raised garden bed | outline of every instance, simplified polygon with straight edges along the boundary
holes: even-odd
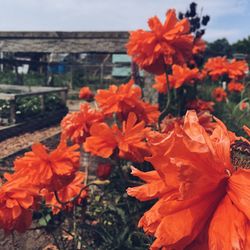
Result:
[[[0,84],[0,141],[4,140],[10,137],[26,132],[30,132],[59,123],[68,111],[66,104],[67,94],[68,89],[64,87],[57,88],[51,87],[24,86]]]

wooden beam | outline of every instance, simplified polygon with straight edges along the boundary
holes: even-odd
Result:
[[[128,40],[129,34],[128,32],[112,32],[0,32],[0,52],[25,52],[48,53],[115,53],[126,53],[126,49],[125,46]]]

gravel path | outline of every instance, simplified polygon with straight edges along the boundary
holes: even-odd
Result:
[[[8,156],[28,147],[37,142],[39,142],[57,134],[60,132],[60,127],[59,125],[39,130],[36,131],[31,133],[27,133],[14,137],[5,140],[1,142],[0,143],[0,159]]]

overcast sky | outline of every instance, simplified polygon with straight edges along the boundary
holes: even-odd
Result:
[[[152,16],[157,15],[163,20],[165,13],[168,8],[175,8],[179,11],[185,11],[191,1],[189,0],[0,0],[0,31],[92,31],[115,30],[119,31],[126,30],[132,30],[140,28],[147,28],[147,19]],[[211,21],[208,26],[206,34],[204,38],[209,41],[224,37],[228,39],[231,43],[250,35],[250,0],[196,0],[199,8],[203,7],[203,13],[211,15]]]

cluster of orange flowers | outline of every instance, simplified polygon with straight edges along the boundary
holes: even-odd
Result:
[[[213,90],[212,95],[212,96],[217,102],[221,102],[226,100],[228,95],[224,88],[222,87],[217,87]],[[227,84],[227,88],[230,94],[231,93],[242,93],[240,92],[244,91],[245,87],[243,83],[231,81]]]
[[[238,80],[243,78],[246,74],[248,70],[248,64],[244,61],[236,61],[234,58],[231,62],[225,57],[216,57],[212,58],[209,58],[205,65],[204,66],[205,71],[207,71],[208,75],[212,77],[213,80],[218,80],[218,78],[224,75],[226,75],[231,79]]]
[[[5,181],[0,188],[0,227],[4,229],[6,233],[16,230],[23,233],[31,224],[33,211],[38,210],[43,198],[48,206],[51,207],[53,212],[57,213],[62,209],[70,208],[73,204],[69,202],[67,205],[63,206],[60,202],[70,201],[74,196],[78,194],[80,189],[84,188],[83,179],[84,181],[84,174],[78,171],[79,165],[79,152],[75,151],[80,147],[76,145],[68,147],[63,139],[58,147],[53,151],[49,153],[47,148],[41,144],[36,144],[32,146],[32,151],[27,153],[22,158],[17,158],[14,164],[14,168],[15,172],[12,174],[5,174]],[[77,202],[79,202],[86,196],[86,192],[83,191]],[[55,191],[60,199],[60,200],[55,198]]]
[[[137,124],[137,116],[133,113],[129,113],[127,121],[123,121],[121,130],[115,123],[112,127],[109,127],[107,123],[103,123],[95,124],[91,127],[90,132],[90,137],[87,138],[84,144],[85,151],[90,152],[95,155],[107,158],[111,156],[115,153],[118,153],[119,157],[136,162],[143,162],[145,156],[149,155],[148,149],[145,140],[147,132],[149,132],[149,128],[145,128],[145,122],[141,121]]]
[[[101,180],[108,177],[112,169],[112,164],[120,158],[130,161],[142,163],[146,160],[152,164],[153,171],[145,172],[132,167],[132,174],[143,180],[145,184],[135,187],[128,188],[127,193],[141,201],[158,200],[140,219],[139,224],[146,233],[156,238],[150,249],[250,249],[250,211],[249,206],[250,170],[232,164],[230,149],[240,140],[249,151],[250,142],[246,139],[238,137],[227,129],[223,123],[210,115],[214,108],[214,103],[202,100],[196,96],[185,104],[189,110],[184,117],[175,117],[169,114],[160,121],[158,106],[143,101],[141,88],[132,80],[119,86],[111,85],[105,90],[98,90],[95,96],[88,87],[83,87],[80,91],[79,97],[88,101],[95,100],[95,106],[88,103],[81,104],[79,112],[68,113],[61,122],[62,138],[58,148],[51,152],[41,144],[32,145],[32,150],[14,162],[14,174],[5,174],[5,181],[0,188],[0,227],[7,232],[15,230],[23,233],[31,223],[33,211],[38,210],[42,200],[56,213],[64,209],[69,209],[76,203],[80,203],[87,195],[84,184],[85,174],[79,170],[80,146],[92,155],[104,158],[97,170],[97,175]],[[226,75],[232,80],[227,86],[229,92],[240,92],[244,90],[244,85],[236,81],[243,78],[248,68],[245,62],[234,60],[230,62],[224,57],[210,58],[202,71],[187,66],[187,61],[192,60],[193,54],[203,52],[206,44],[200,39],[194,39],[189,30],[189,23],[188,19],[178,20],[175,12],[172,8],[167,13],[165,22],[162,24],[156,16],[148,20],[150,31],[138,30],[131,33],[127,47],[128,53],[141,68],[157,75],[153,86],[160,93],[169,94],[172,89],[194,86],[207,74],[217,81],[220,76]],[[217,101],[227,100],[226,88],[218,87],[213,90],[212,95]],[[69,147],[65,142],[69,139],[75,144]],[[250,137],[250,128],[244,127],[245,130]]]
[[[71,140],[76,143],[81,144],[85,142],[87,137],[87,141],[84,145],[85,149],[93,153],[99,150],[95,144],[93,146],[89,145],[89,142],[100,133],[106,143],[116,145],[117,143],[117,138],[121,137],[120,133],[125,133],[125,128],[120,131],[117,125],[110,128],[106,121],[110,120],[114,114],[118,124],[120,124],[127,120],[130,124],[129,114],[143,123],[140,123],[149,125],[157,122],[159,116],[158,105],[152,105],[142,100],[142,92],[140,87],[135,85],[133,79],[128,82],[117,87],[116,85],[110,85],[109,90],[98,90],[95,96],[95,100],[99,108],[91,108],[90,104],[82,104],[79,111],[68,114],[61,122],[62,132],[63,137]],[[90,147],[96,147],[95,151],[93,148],[90,150]],[[100,150],[98,155],[102,154]],[[114,150],[117,146],[112,147]]]
[[[132,167],[132,174],[143,180],[146,184],[136,187],[128,188],[127,192],[141,201],[153,200],[157,199],[155,205],[143,215],[139,222],[139,227],[143,228],[146,233],[156,238],[150,249],[250,249],[250,197],[247,192],[250,187],[250,171],[241,165],[233,166],[230,152],[232,146],[241,140],[249,153],[249,141],[244,138],[239,138],[229,131],[221,121],[215,118],[215,123],[209,114],[203,111],[213,112],[214,103],[201,100],[196,95],[195,99],[188,100],[186,108],[198,111],[188,111],[185,118],[168,115],[161,122],[161,132],[149,131],[145,134],[149,156],[144,158],[153,165],[154,171],[144,172]],[[241,92],[245,89],[244,84],[237,82],[245,77],[249,67],[245,61],[229,60],[225,57],[209,58],[201,72],[196,68],[189,68],[185,63],[192,63],[192,55],[204,51],[205,45],[201,39],[194,40],[189,33],[188,19],[178,20],[174,10],[169,10],[163,25],[156,16],[148,20],[150,31],[138,30],[131,33],[129,41],[127,45],[128,53],[141,68],[157,75],[153,86],[159,93],[166,94],[172,89],[177,89],[187,84],[191,86],[206,76],[210,76],[214,81],[225,76],[232,81],[212,90],[212,97],[219,102],[227,100],[226,88],[231,92]],[[242,101],[242,108],[246,108],[246,103]],[[250,130],[245,126],[246,131],[250,136]]]
[[[95,99],[100,108],[105,116],[109,116],[115,113],[120,121],[123,121],[127,119],[129,113],[131,112],[135,113],[139,120],[143,120],[147,124],[152,124],[156,123],[159,115],[158,105],[153,105],[142,100],[142,91],[140,87],[135,85],[133,80],[130,80],[127,84],[122,84],[118,87],[115,85],[111,85],[108,90],[98,90]]]

